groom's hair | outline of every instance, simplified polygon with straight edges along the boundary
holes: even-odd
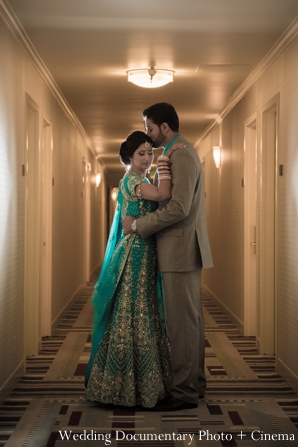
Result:
[[[151,120],[152,122],[160,127],[163,123],[167,123],[171,130],[175,132],[179,132],[179,118],[175,109],[171,104],[166,103],[158,103],[153,105],[149,107],[143,111],[143,117]]]

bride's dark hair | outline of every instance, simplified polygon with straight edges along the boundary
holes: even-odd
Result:
[[[139,131],[134,131],[134,132],[130,134],[124,142],[120,145],[120,149],[119,154],[121,162],[126,166],[131,164],[130,159],[133,155],[140,145],[146,142],[150,143],[151,147],[154,144],[152,140],[145,132]]]

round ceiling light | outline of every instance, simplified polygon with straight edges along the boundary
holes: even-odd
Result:
[[[149,69],[136,69],[127,71],[128,82],[131,82],[138,86],[145,88],[157,88],[165,85],[171,82],[173,82],[174,78],[174,71],[172,70],[160,69],[156,69],[152,67]]]

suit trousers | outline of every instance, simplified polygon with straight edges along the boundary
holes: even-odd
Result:
[[[206,377],[204,369],[205,357],[204,330],[204,320],[201,299],[201,282],[202,268],[200,267],[195,270],[187,272],[163,272],[167,325],[170,344],[173,372],[173,376],[172,395],[180,400],[192,403],[197,403],[200,395],[205,395],[206,383]]]

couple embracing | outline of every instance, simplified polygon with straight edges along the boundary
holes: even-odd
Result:
[[[198,155],[192,145],[179,134],[179,118],[173,106],[167,103],[158,103],[144,110],[143,114],[146,132],[135,131],[121,145],[119,155],[127,170],[119,185],[117,205],[102,267],[92,298],[94,309],[91,354],[86,373],[86,400],[128,407],[139,407],[156,411],[171,411],[197,407],[199,398],[205,395],[206,379],[204,368],[204,324],[200,291],[202,268],[212,267],[212,260],[206,226],[204,202],[205,197],[203,171]],[[153,161],[153,148],[164,147],[163,153],[157,160],[157,169],[152,185],[145,176]]]

